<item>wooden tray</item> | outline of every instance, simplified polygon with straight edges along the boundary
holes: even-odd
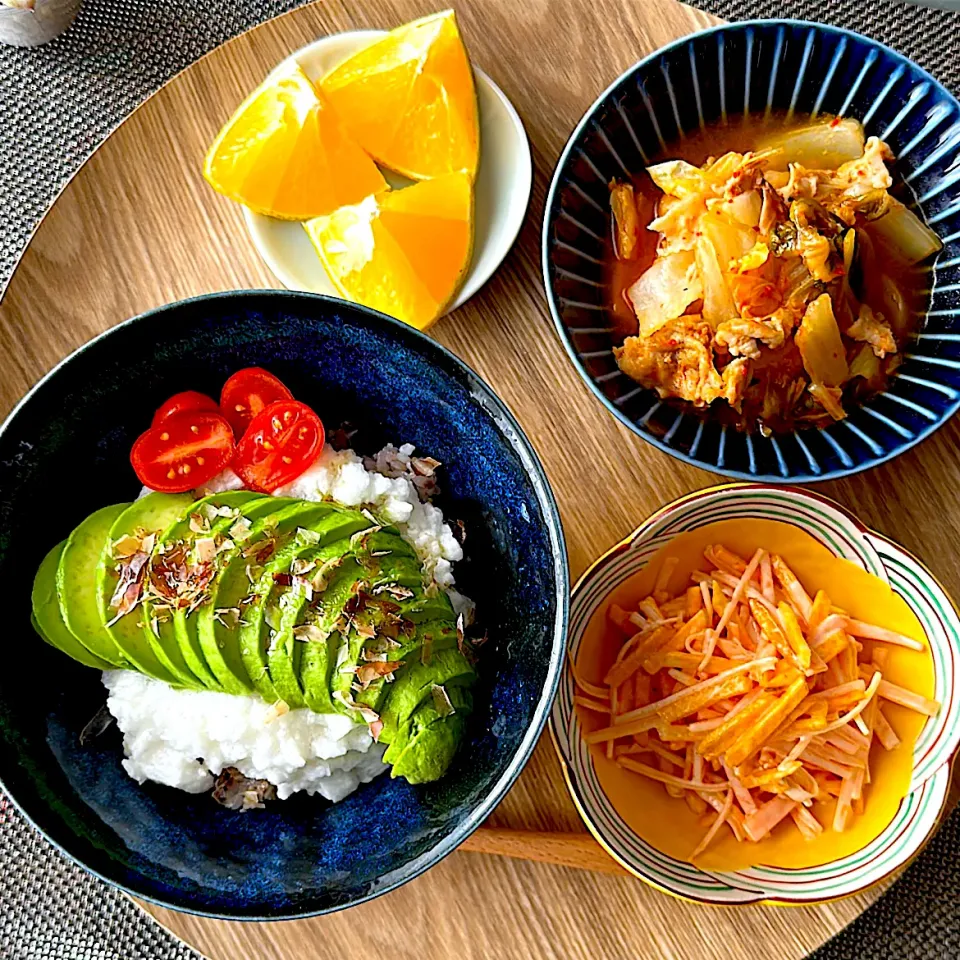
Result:
[[[226,117],[280,59],[320,35],[349,29],[390,27],[435,10],[437,0],[333,0],[303,8],[250,31],[187,69],[136,111],[100,148],[62,193],[31,241],[0,306],[0,349],[4,355],[0,416],[46,371],[87,339],[127,317],[162,303],[215,290],[276,286],[248,240],[238,207],[214,194],[199,174],[204,151]],[[532,206],[516,247],[485,290],[435,329],[436,336],[488,380],[517,415],[542,458],[561,507],[573,576],[664,502],[715,481],[713,476],[669,458],[620,427],[580,382],[553,331],[541,285],[539,241],[545,191],[563,143],[584,110],[621,71],[658,46],[716,21],[670,0],[625,4],[618,0],[459,0],[458,13],[474,62],[491,75],[516,105],[532,141],[536,173]],[[630,956],[799,959],[839,930],[879,895],[878,890],[827,906],[787,910],[757,907],[722,910],[691,906],[654,891],[633,878],[458,852],[414,882],[374,902],[330,917],[280,924],[221,923],[148,906],[151,915],[213,960],[262,957],[271,960],[389,955],[400,958],[620,958]],[[960,425],[954,420],[929,441],[889,466],[823,488],[868,522],[932,563],[949,590],[960,595],[960,519],[955,485],[944,466],[956,462]],[[547,736],[492,820],[493,826],[532,830],[583,831]],[[585,836],[577,860],[598,851]]]

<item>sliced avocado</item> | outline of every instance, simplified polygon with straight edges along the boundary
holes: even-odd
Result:
[[[350,556],[336,570],[323,593],[315,603],[315,611],[304,620],[319,630],[318,638],[303,645],[300,654],[299,674],[305,700],[314,712],[348,712],[342,703],[335,703],[331,696],[336,689],[345,696],[350,693],[352,682],[351,668],[355,666],[363,646],[362,638],[355,635],[345,640],[335,629],[347,603],[359,590],[361,583],[371,590],[381,586],[400,584],[415,589],[423,586],[420,565],[409,545],[401,539],[393,528],[385,528],[351,543],[348,549]]]
[[[308,706],[301,682],[301,668],[304,644],[296,641],[294,630],[303,623],[303,612],[308,609],[319,619],[319,604],[327,593],[334,578],[340,572],[339,567],[346,559],[353,563],[348,539],[331,543],[309,555],[309,559],[317,563],[317,569],[329,565],[328,585],[309,607],[306,595],[303,591],[287,591],[280,594],[278,600],[280,617],[278,626],[270,642],[268,653],[268,663],[271,679],[280,697],[292,706]],[[327,677],[323,672],[323,682],[317,686],[320,695],[310,707],[316,712],[334,712],[330,699]],[[327,662],[330,627],[318,642],[323,651],[312,651],[311,656],[316,662],[314,669],[321,671]]]
[[[148,624],[156,639],[163,648],[177,647],[185,665],[205,689],[217,691],[222,690],[202,654],[197,633],[195,616],[188,616],[187,609],[178,609],[172,612],[159,610],[150,601],[144,604],[144,622]],[[208,496],[190,504],[188,508],[161,536],[150,563],[155,562],[160,545],[167,551],[178,545],[190,545],[200,535],[191,529],[191,518],[200,514],[204,506],[228,509],[232,511],[249,511],[264,501],[271,501],[268,496],[247,491],[229,491]],[[217,517],[209,524],[210,530],[203,536],[216,536],[235,523],[239,513],[229,516]]]
[[[412,636],[399,636],[400,647],[390,652],[388,656],[391,661],[410,664],[418,659],[423,663],[429,663],[435,653],[456,646],[458,641],[455,621],[438,619],[426,621],[416,624],[416,629]],[[385,678],[378,678],[372,682],[362,691],[354,696],[355,701],[378,711],[389,690],[389,685]]]
[[[444,685],[456,681],[461,684],[471,681],[474,676],[474,670],[458,648],[448,648],[435,653],[426,664],[417,659],[398,670],[394,681],[388,687],[380,715],[383,727],[378,740],[390,744],[402,726],[425,699],[430,696],[433,685]]]
[[[403,776],[411,785],[438,780],[445,774],[462,740],[468,718],[473,708],[472,694],[466,687],[452,684],[444,688],[454,712],[449,714],[441,714],[432,696],[419,706],[399,731],[384,755],[384,761],[392,765],[391,777]]]
[[[377,637],[366,639],[355,634],[349,635],[344,649],[338,649],[336,657],[337,669],[331,681],[331,694],[339,690],[341,695],[333,698],[341,703],[352,696],[356,702],[376,708],[380,691],[384,685],[384,681],[374,681],[364,690],[352,693],[356,672],[365,660],[363,655],[369,644],[379,644],[382,633],[380,625],[386,618],[385,613],[376,611],[377,604],[384,600],[399,618],[409,623],[411,632],[409,636],[399,632],[395,642],[401,645],[387,651],[377,650],[394,662],[412,659],[418,653],[425,634],[418,640],[417,626],[408,615],[408,610],[415,607],[422,598],[418,596],[412,601],[394,602],[389,595],[380,594],[372,598],[373,612],[367,619],[374,624]],[[394,567],[378,584],[375,580],[370,586],[375,589],[387,582],[389,586],[411,588],[417,593],[422,592],[422,576],[418,561]],[[449,627],[453,634],[453,645],[456,641],[455,626],[451,620]],[[434,639],[441,634],[438,628],[430,634]]]
[[[114,641],[132,665],[140,672],[174,685],[199,689],[201,685],[180,656],[176,645],[162,644],[154,634],[145,618],[142,604],[138,604],[130,613],[118,619],[110,603],[118,581],[112,549],[114,544],[123,537],[154,533],[159,536],[195,502],[190,494],[167,494],[154,492],[127,507],[114,521],[96,567],[96,580],[101,621]]]
[[[116,666],[123,666],[127,663],[125,653],[105,627],[101,615],[96,573],[114,522],[131,506],[126,503],[103,507],[85,519],[70,535],[61,554],[56,577],[56,588],[64,623],[80,644],[97,657]]]
[[[197,626],[201,646],[208,665],[226,693],[247,695],[255,688],[244,665],[239,646],[239,625],[240,613],[251,591],[247,570],[251,563],[265,563],[269,558],[247,552],[258,542],[271,540],[262,547],[272,555],[300,526],[307,526],[331,511],[330,504],[298,501],[290,505],[278,504],[279,509],[255,521],[242,544],[224,554],[224,560],[211,601],[197,611]],[[238,611],[230,616],[225,611]]]
[[[265,619],[269,610],[279,618],[280,603],[289,604],[288,598],[301,597],[306,601],[307,592],[299,587],[278,585],[276,577],[292,573],[292,566],[296,560],[303,560],[317,553],[319,545],[340,541],[369,526],[371,522],[361,513],[330,504],[325,504],[327,515],[317,514],[313,522],[301,525],[282,547],[265,564],[244,606],[239,635],[240,653],[250,678],[258,692],[266,699],[282,699],[292,707],[305,705],[299,689],[286,691],[295,699],[291,702],[277,689],[269,670],[269,648],[272,641],[269,635],[275,633]]]
[[[309,622],[319,630],[318,639],[302,644],[299,675],[304,698],[312,711],[319,713],[329,713],[338,712],[331,698],[331,673],[335,658],[335,651],[342,639],[333,629],[340,617],[344,605],[353,593],[356,584],[362,575],[363,568],[352,555],[344,558],[323,592],[316,607],[317,613]]]
[[[66,540],[53,548],[43,560],[35,577],[32,592],[32,606],[34,626],[43,640],[82,664],[101,670],[115,669],[116,665],[90,652],[68,629],[63,619],[57,593],[56,579],[60,558],[66,544]]]

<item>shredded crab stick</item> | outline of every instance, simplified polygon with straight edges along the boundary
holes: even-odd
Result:
[[[760,842],[782,823],[792,824],[805,839],[815,839],[826,829],[844,831],[864,807],[864,787],[871,782],[870,753],[874,746],[890,751],[901,744],[880,703],[885,700],[932,718],[940,704],[883,678],[890,647],[924,650],[922,643],[888,629],[851,618],[834,606],[825,590],[810,595],[780,555],[759,548],[748,561],[719,543],[703,550],[706,571],[697,570],[676,596],[667,591],[678,561],[669,557],[658,572],[652,595],[641,600],[635,612],[611,605],[610,620],[627,636],[601,684],[587,682],[570,660],[578,693],[573,700],[587,711],[606,715],[609,723],[584,735],[587,743],[602,745],[608,757],[626,770],[662,783],[671,796],[683,799],[708,827],[691,858],[699,856],[726,826],[739,841]],[[832,823],[821,823],[812,810],[814,802],[836,798]]]

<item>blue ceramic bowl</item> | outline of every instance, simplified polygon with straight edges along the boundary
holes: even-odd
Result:
[[[41,832],[88,870],[138,896],[178,909],[219,917],[269,919],[300,917],[343,908],[383,893],[420,874],[456,847],[487,816],[512,784],[535,744],[555,695],[565,638],[569,595],[565,547],[557,508],[538,459],[513,417],[485,383],[456,358],[422,334],[381,314],[325,297],[277,292],[217,294],[168,306],[123,323],[87,344],[47,375],[18,406],[0,430],[0,581],[6,590],[4,661],[0,676],[0,772],[2,787]],[[106,699],[99,675],[40,643],[30,626],[30,587],[43,553],[97,506],[135,497],[140,487],[127,462],[130,446],[161,402],[176,390],[197,389],[216,395],[227,375],[250,364],[270,368],[331,425],[347,419],[359,428],[354,447],[371,453],[388,441],[410,442],[444,463],[440,504],[448,517],[465,521],[467,557],[457,569],[458,586],[476,600],[490,636],[479,665],[477,704],[464,745],[446,778],[421,788],[383,776],[337,805],[300,795],[251,814],[228,811],[206,795],[195,796],[157,785],[140,786],[121,769],[121,738],[115,727],[83,748],[77,735]]]
[[[803,482],[845,476],[886,461],[927,437],[960,407],[960,103],[923,69],[884,45],[847,30],[794,20],[765,20],[725,25],[686,37],[646,57],[613,83],[584,115],[562,153],[547,200],[543,233],[543,270],[549,305],[562,341],[583,379],[613,415],[638,435],[677,458],[731,477],[780,482]],[[932,273],[932,306],[921,331],[886,390],[845,419],[824,429],[763,437],[726,428],[710,418],[680,412],[620,372],[612,355],[615,331],[605,304],[603,256],[610,228],[607,184],[611,178],[629,176],[669,154],[669,144],[705,124],[768,109],[792,109],[800,114],[828,113],[856,118],[893,148],[898,196],[920,213],[945,242]]]

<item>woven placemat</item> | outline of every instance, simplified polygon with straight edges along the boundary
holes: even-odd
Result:
[[[60,188],[102,139],[163,82],[210,50],[249,27],[301,5],[304,0],[86,0],[76,23],[60,40],[34,51],[0,47],[0,286],[3,290],[31,233]],[[0,794],[0,960],[197,960],[199,955],[171,937],[122,895],[79,869],[42,839]],[[949,819],[926,851],[887,895],[814,956],[818,960],[884,957],[893,960],[938,960],[960,956],[960,824],[960,812]],[[700,8],[731,20],[775,15],[817,19],[859,30],[903,51],[956,91],[960,90],[960,17],[951,13],[871,0],[693,0]]]

